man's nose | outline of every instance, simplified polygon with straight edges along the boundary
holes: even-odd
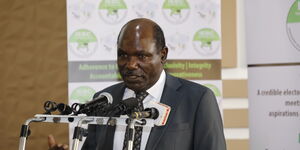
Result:
[[[138,68],[138,62],[137,58],[133,57],[130,57],[128,60],[127,64],[127,68],[131,70],[133,70]]]

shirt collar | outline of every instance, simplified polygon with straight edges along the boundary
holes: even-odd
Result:
[[[150,88],[146,91],[150,94],[149,95],[153,96],[154,99],[159,102],[162,94],[166,79],[166,75],[164,69],[161,73],[159,80]]]
[[[157,102],[161,102],[160,101],[163,91],[163,89],[165,84],[166,78],[166,74],[164,70],[163,70],[160,75],[160,77],[158,81],[150,88],[147,90],[146,90],[152,98],[151,99]],[[125,99],[131,97],[135,95],[133,90],[132,90],[128,88],[126,88],[124,94],[123,99]]]

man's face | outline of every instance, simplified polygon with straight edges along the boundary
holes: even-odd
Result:
[[[123,33],[121,32],[118,45],[118,55],[117,60],[119,71],[127,87],[135,91],[139,91],[146,90],[153,86],[159,78],[162,70],[163,70],[163,63],[165,60],[167,52],[166,50],[158,50],[156,47],[155,40],[153,40],[153,35],[152,30],[149,29],[145,30],[141,29],[141,30],[130,29],[130,26],[129,29],[124,29],[125,31]]]

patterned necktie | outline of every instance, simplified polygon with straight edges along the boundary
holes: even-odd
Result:
[[[141,141],[142,135],[143,127],[135,127],[135,132],[133,144],[133,150],[140,150]],[[136,98],[138,102],[138,106],[133,110],[135,111],[142,111],[144,110],[143,105],[143,100],[147,97],[148,93],[145,91],[141,91],[143,92],[137,92],[136,94]],[[127,127],[126,130],[123,146],[123,150],[127,150],[127,142],[126,142],[128,139],[128,133],[129,135],[128,131],[127,133],[128,129]]]

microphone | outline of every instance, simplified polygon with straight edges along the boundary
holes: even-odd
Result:
[[[101,92],[103,93],[100,93],[97,97],[86,103],[84,105],[85,108],[88,107],[94,106],[99,104],[106,103],[112,104],[113,100],[112,96],[111,94],[106,92]]]
[[[148,118],[153,119],[157,119],[159,115],[159,113],[157,109],[152,107],[153,108],[147,108],[143,111],[139,112],[134,112],[129,115],[129,117],[135,119]]]
[[[57,110],[60,112],[60,115],[68,115],[72,113],[73,111],[73,109],[69,106],[65,104],[61,103],[57,104],[55,102],[51,101],[46,101],[44,104],[44,108],[46,112],[43,114],[51,114],[51,112],[53,112]]]
[[[57,106],[57,110],[59,111],[61,115],[68,115],[72,113],[73,111],[73,109],[69,106],[65,104],[61,103],[60,102]]]
[[[110,109],[108,114],[110,115],[108,116],[118,116],[128,114],[130,114],[133,109],[134,108],[138,106],[138,101],[136,100],[137,99],[132,97],[124,100],[123,100],[118,104],[114,106]]]
[[[145,118],[149,118],[154,119],[154,124],[157,126],[163,126],[167,123],[168,117],[170,113],[171,109],[171,107],[165,104],[152,101],[150,101],[147,106],[150,108],[146,108],[145,111],[139,112],[134,112],[129,116],[138,119]]]
[[[104,92],[102,93],[101,93],[96,97],[90,101],[84,104],[75,103],[72,105],[72,109],[75,111],[75,115],[83,113],[88,115],[91,116],[99,116],[103,115],[107,113],[106,111],[108,107],[112,104],[113,100],[112,96],[110,93]]]
[[[51,114],[51,112],[53,112],[57,110],[57,104],[55,102],[51,101],[46,101],[44,104],[44,110],[47,111],[43,114]]]

